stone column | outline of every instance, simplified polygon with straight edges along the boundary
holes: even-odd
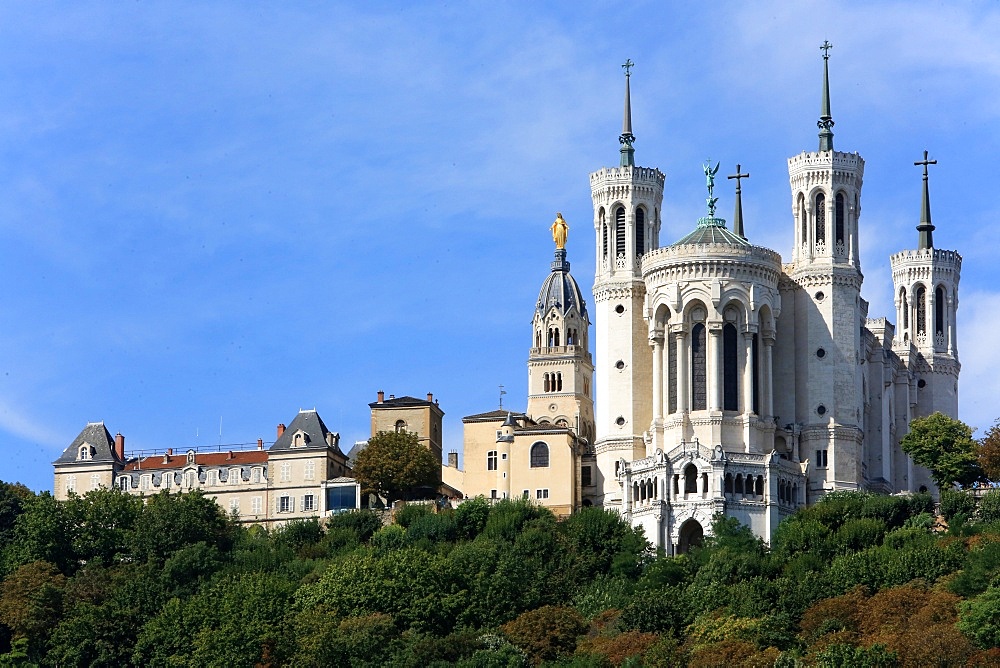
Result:
[[[689,376],[689,361],[690,355],[688,343],[688,332],[682,329],[675,331],[676,339],[677,371],[677,397],[678,413],[685,414],[689,412],[690,381]]]
[[[722,404],[721,399],[722,384],[721,379],[722,366],[720,362],[721,338],[722,331],[720,323],[711,323],[708,333],[708,342],[706,360],[706,376],[708,396],[707,401],[709,410],[715,412],[721,411]]]
[[[754,332],[749,329],[744,334],[744,363],[742,385],[742,413],[746,415],[753,412],[753,358],[752,349]]]
[[[663,347],[664,337],[662,332],[657,332],[650,341],[653,352],[653,417],[654,425],[661,425],[663,416],[663,389],[664,385],[663,376]]]
[[[764,350],[764,355],[762,379],[763,390],[762,394],[763,404],[761,408],[764,415],[769,417],[773,416],[773,379],[772,356],[773,345],[775,341],[774,332],[766,332],[763,338]]]

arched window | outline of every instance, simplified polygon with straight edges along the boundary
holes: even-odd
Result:
[[[742,474],[737,474],[735,480],[735,493],[742,495],[744,492],[744,480]]]
[[[724,492],[727,494],[732,494],[734,489],[734,484],[733,477],[731,473],[726,473],[724,481]]]
[[[807,215],[804,195],[799,192],[797,209],[799,214],[801,234],[801,244],[806,244],[808,240],[807,225]]]
[[[763,496],[763,476],[757,476],[755,488],[755,492],[756,496]]]
[[[550,392],[550,375],[546,372],[543,376],[543,392]]]
[[[395,423],[395,433],[404,433],[407,426],[405,420],[397,420]]]
[[[635,237],[635,243],[636,255],[642,255],[645,251],[645,211],[641,207],[636,210]]]
[[[825,197],[825,193],[818,193],[815,198],[815,223],[816,235],[815,240],[817,244],[825,244],[825,230],[826,220]]]
[[[935,291],[935,333],[938,335],[944,335],[944,311],[945,295],[943,287],[938,286]]]
[[[918,335],[926,333],[926,291],[923,286],[919,286],[916,290],[914,295],[916,310],[916,327]]]
[[[625,226],[625,209],[620,207],[615,211],[615,252],[616,256],[625,254],[626,233]]]
[[[83,460],[87,460],[91,459],[91,449],[89,445],[82,445],[79,449],[78,459]]]
[[[536,442],[531,446],[530,453],[530,467],[534,468],[541,467],[549,467],[549,449],[546,443],[542,442]]]
[[[738,364],[737,331],[735,326],[731,323],[727,323],[723,328],[723,396],[723,410],[739,411],[738,400]]]
[[[562,376],[561,372],[557,372],[556,375],[556,391],[562,391],[563,387],[562,380]]]
[[[909,328],[909,306],[907,298],[906,287],[900,287],[900,299],[902,314],[902,327],[905,329]]]
[[[608,246],[609,242],[608,233],[608,227],[606,223],[602,223],[602,236],[603,258],[607,261],[608,253]]]
[[[691,341],[691,349],[692,361],[691,365],[692,385],[692,410],[706,410],[706,400],[707,394],[706,389],[706,336],[705,327],[702,323],[698,323],[692,328]]]
[[[759,363],[759,351],[758,353],[759,340],[758,333],[752,334],[751,349],[752,379],[752,411],[760,416],[760,386]]]
[[[541,332],[536,330],[535,335],[535,348],[540,348],[541,346]]]
[[[835,200],[835,240],[837,244],[845,244],[845,199],[843,193],[837,193]]]
[[[698,472],[697,468],[694,464],[690,463],[684,468],[684,490],[685,494],[690,493],[697,493],[697,482]]]

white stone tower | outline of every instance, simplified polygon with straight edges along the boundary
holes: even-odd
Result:
[[[598,467],[605,479],[596,482],[599,488],[603,487],[605,506],[621,504],[621,488],[614,476],[615,464],[621,457],[630,460],[646,456],[644,436],[651,423],[652,356],[644,313],[645,286],[641,275],[639,257],[658,246],[664,174],[656,168],[636,167],[634,157],[629,88],[631,60],[623,65],[626,76],[625,102],[619,166],[600,170],[590,175],[596,237],[596,277],[594,282],[598,404],[596,450]]]
[[[801,429],[799,441],[801,458],[811,460],[808,502],[833,489],[857,489],[862,476],[862,375],[860,369],[861,329],[867,316],[867,304],[859,297],[863,277],[860,268],[858,222],[860,215],[864,161],[859,154],[834,150],[829,88],[829,42],[822,44],[824,71],[818,151],[791,157],[788,162],[795,228],[795,241],[788,282],[782,285],[783,318],[778,322],[778,354],[785,366],[776,373],[775,385],[788,388],[776,396],[775,415]]]
[[[566,226],[556,240],[556,249],[550,272],[541,286],[533,318],[533,344],[529,354],[528,365],[529,374],[527,414],[537,422],[569,427],[579,436],[593,442],[595,432],[592,383],[594,368],[589,347],[589,318],[581,290],[570,272],[570,264],[566,259]],[[554,228],[565,222],[559,213]]]
[[[923,166],[923,187],[918,249],[900,251],[890,258],[891,263],[897,314],[897,334],[893,343],[894,350],[915,372],[911,394],[916,399],[912,417],[925,416],[937,411],[957,418],[958,404],[958,379],[961,366],[958,357],[956,329],[959,285],[962,257],[955,251],[934,249],[932,233],[936,227],[931,223],[927,166],[935,163],[925,150],[923,160],[913,164]]]

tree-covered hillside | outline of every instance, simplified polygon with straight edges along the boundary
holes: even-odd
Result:
[[[935,517],[930,496],[887,497],[857,493],[833,495],[781,523],[770,549],[734,520],[716,519],[713,538],[690,554],[671,558],[650,553],[646,539],[610,513],[589,508],[562,522],[530,502],[471,500],[452,511],[433,514],[421,506],[405,506],[388,527],[368,510],[337,516],[324,527],[315,521],[298,522],[272,532],[234,523],[215,503],[199,494],[158,495],[145,502],[113,490],[98,490],[64,503],[0,482],[0,666],[414,666],[772,666],[873,666],[998,665],[1000,654],[1000,492],[992,491],[979,501],[961,491],[946,494],[940,507],[948,526]]]

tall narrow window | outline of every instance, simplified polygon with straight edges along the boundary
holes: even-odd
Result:
[[[487,471],[493,471],[497,470],[497,450],[487,452]]]
[[[550,377],[548,373],[543,374],[543,392],[550,392]]]
[[[677,358],[676,341],[671,345],[666,345],[668,386],[667,390],[668,402],[668,413],[672,414],[677,411]],[[668,333],[667,338],[668,343],[672,340]]]
[[[635,245],[636,255],[642,255],[645,251],[645,214],[644,209],[638,208],[636,211],[635,234]]]
[[[625,226],[625,208],[617,208],[615,215],[615,252],[616,256],[625,254],[626,233]]]
[[[944,335],[944,307],[945,297],[943,287],[938,286],[935,291],[935,333],[938,335]]]
[[[902,325],[903,329],[909,329],[909,306],[905,287],[900,288],[900,289],[900,296],[902,315]]]
[[[815,217],[816,239],[816,244],[825,244],[825,228],[826,222],[825,193],[817,193],[815,200]]]
[[[752,374],[752,409],[754,413],[760,415],[760,386],[758,340],[758,334],[754,333],[752,337],[751,352]]]
[[[706,386],[706,334],[705,327],[701,322],[692,327],[691,344],[692,404],[692,410],[705,410],[707,397]]]
[[[562,391],[563,387],[562,380],[562,376],[561,372],[557,372],[556,375],[556,391]]]
[[[684,493],[697,493],[697,484],[698,470],[694,464],[688,464],[684,470]]]
[[[804,195],[800,193],[798,197],[798,208],[801,232],[801,244],[806,244],[808,240],[807,227],[807,215]]]
[[[602,234],[603,254],[603,258],[606,260],[608,256],[608,245],[609,241],[608,236],[608,227],[606,223],[602,223]]]
[[[923,286],[919,286],[915,292],[914,298],[916,302],[916,324],[917,334],[926,334],[926,291]]]
[[[835,200],[835,240],[837,244],[845,244],[845,199],[843,193],[837,193]]]
[[[737,331],[733,324],[727,323],[723,328],[723,410],[739,411],[738,400],[738,364]]]

